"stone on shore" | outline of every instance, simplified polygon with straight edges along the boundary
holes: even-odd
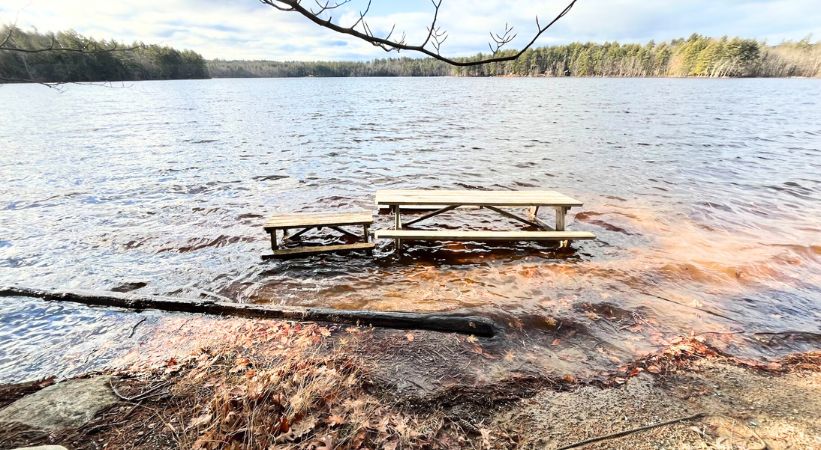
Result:
[[[118,399],[111,391],[108,376],[99,376],[93,378],[69,380],[48,387],[19,399],[0,411],[0,423],[8,423],[17,422],[31,428],[49,431],[80,427],[92,419],[99,411],[116,403]]]
[[[20,447],[12,450],[69,450],[65,447],[60,445],[41,445],[43,446],[25,447]]]

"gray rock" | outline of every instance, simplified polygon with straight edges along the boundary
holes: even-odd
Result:
[[[65,447],[58,445],[41,445],[43,446],[26,447],[22,447],[14,449],[12,450],[69,450]]]
[[[19,399],[0,411],[0,423],[18,422],[29,427],[48,431],[79,427],[91,420],[99,411],[117,402],[118,398],[111,392],[108,376],[100,376],[95,378],[70,380],[53,385]]]

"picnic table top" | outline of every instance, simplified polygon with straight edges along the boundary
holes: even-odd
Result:
[[[462,205],[491,206],[558,206],[573,207],[582,206],[582,202],[555,191],[491,191],[469,190],[381,190],[376,192],[376,204],[381,205],[439,205],[443,206]]]

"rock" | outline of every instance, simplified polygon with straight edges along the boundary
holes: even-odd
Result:
[[[59,445],[41,445],[43,446],[26,447],[22,447],[14,449],[12,450],[68,450],[67,448]]]
[[[91,420],[99,411],[116,403],[118,399],[111,391],[109,384],[110,376],[100,376],[95,378],[69,380],[50,386],[19,399],[0,411],[0,423],[18,422],[31,428],[40,429],[49,431],[79,427]]]

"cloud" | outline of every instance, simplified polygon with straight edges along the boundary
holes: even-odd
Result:
[[[193,49],[208,58],[245,59],[311,60],[367,59],[387,56],[383,51],[367,43],[320,28],[297,14],[278,11],[255,0],[122,0],[115,2],[96,0],[3,0],[0,6],[0,21],[47,31],[71,29],[96,38],[115,39],[126,42],[140,41]],[[538,41],[537,46],[576,41],[616,41],[645,42],[652,39],[658,41],[687,36],[694,32],[712,36],[733,35],[763,39],[775,43],[788,39],[798,40],[810,34],[821,37],[821,11],[816,0],[669,0],[665,1],[629,0],[579,0],[574,10]],[[440,13],[440,24],[450,35],[442,51],[450,56],[468,55],[487,50],[490,31],[501,32],[506,22],[514,26],[519,35],[510,47],[521,46],[532,37],[537,13],[543,24],[561,10],[568,0],[473,1],[469,0],[444,0]],[[396,24],[395,37],[405,32],[410,43],[423,40],[434,9],[428,0],[405,1],[373,0],[368,22],[377,34],[384,35]],[[353,23],[368,0],[356,0],[332,13],[343,25]]]

